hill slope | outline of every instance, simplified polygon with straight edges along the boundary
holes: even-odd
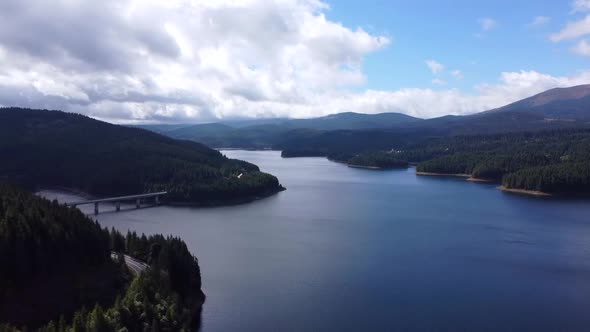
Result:
[[[278,119],[231,121],[215,123],[193,125],[162,132],[167,136],[179,139],[185,139],[199,142],[211,147],[222,148],[271,148],[287,136],[291,136],[293,131],[305,130],[310,131],[349,130],[376,128],[386,128],[396,125],[419,122],[423,120],[403,114],[397,113],[363,114],[347,112],[317,118],[305,119]],[[148,129],[158,131],[158,127],[149,126]]]
[[[537,114],[549,119],[590,121],[590,84],[564,88],[555,88],[516,102],[491,111],[489,112],[508,112],[512,111],[529,112]]]
[[[200,322],[199,312],[204,299],[201,289],[200,267],[197,260],[188,250],[186,244],[177,238],[154,235],[148,237],[129,232],[126,237],[114,230],[108,231],[82,214],[79,210],[52,202],[11,186],[0,185],[0,263],[2,270],[0,277],[0,331],[23,331],[3,324],[7,323],[34,328],[47,324],[41,331],[113,331],[141,331],[155,324],[165,331],[195,330],[194,326]],[[117,259],[112,258],[113,251],[150,263],[150,267],[131,282],[131,276],[121,256]],[[100,306],[109,308],[106,313]],[[91,313],[85,309],[94,307]]]
[[[374,129],[342,131],[320,131],[306,137],[292,136],[276,142],[274,147],[283,150],[286,155],[327,155],[337,153],[356,153],[370,150],[391,149],[399,149],[413,143],[417,143],[433,137],[445,137],[461,135],[478,135],[571,128],[580,128],[590,126],[590,85],[553,89],[495,110],[464,116],[446,116],[420,121],[399,124],[386,129]]]
[[[257,166],[241,161],[228,159],[216,151],[197,143],[172,139],[141,129],[117,126],[79,115],[61,112],[23,109],[0,109],[0,116],[0,177],[0,181],[18,183],[30,188],[51,187],[65,187],[79,190],[100,196],[122,195],[165,190],[170,193],[168,199],[174,202],[201,204],[224,203],[246,200],[276,192],[282,189],[274,176],[260,172]],[[244,174],[240,179],[236,177],[240,172]]]

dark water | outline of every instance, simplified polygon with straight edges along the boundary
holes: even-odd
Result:
[[[470,183],[460,179],[416,177],[413,169],[400,171],[372,171],[348,168],[321,158],[281,159],[278,152],[226,151],[227,155],[256,163],[264,170],[276,174],[288,190],[270,198],[242,206],[200,209],[161,207],[121,213],[108,213],[97,216],[103,225],[149,233],[167,233],[181,236],[200,260],[207,299],[203,313],[203,331],[525,331],[590,331],[590,202],[581,200],[551,200],[525,197],[499,192],[494,186]]]

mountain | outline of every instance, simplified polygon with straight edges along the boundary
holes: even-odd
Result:
[[[465,116],[454,116],[450,115],[436,118],[393,125],[388,128],[381,128],[357,130],[320,131],[306,137],[292,136],[276,142],[274,148],[283,150],[285,156],[322,155],[329,155],[333,157],[338,154],[346,155],[373,150],[381,150],[400,149],[433,138],[437,138],[464,135],[488,135],[502,133],[590,127],[590,84],[568,88],[553,89],[497,109]]]
[[[219,123],[209,123],[205,124],[199,124],[182,127],[167,131],[162,133],[166,135],[178,139],[195,140],[196,137],[220,137],[226,135],[234,130],[235,128],[225,124]]]
[[[555,88],[505,106],[489,111],[490,112],[511,112],[515,111],[532,113],[543,116],[547,119],[567,120],[574,121],[578,120],[585,121],[590,121],[590,84],[586,85],[582,85],[566,88]]]
[[[350,112],[340,113],[317,118],[305,119],[292,119],[283,124],[290,128],[298,128],[322,130],[350,130],[376,128],[386,128],[395,125],[418,122],[422,120],[421,119],[398,113],[365,114]]]
[[[168,191],[167,199],[173,203],[202,204],[221,204],[249,200],[274,193],[282,189],[277,179],[272,175],[260,172],[257,166],[243,161],[229,159],[218,152],[198,143],[173,139],[142,129],[119,126],[99,121],[80,115],[54,111],[7,108],[0,111],[0,181],[15,183],[31,188],[54,187],[70,188],[99,196],[114,196],[159,191]]]
[[[174,130],[187,127],[189,125],[185,124],[155,124],[151,125],[129,125],[129,127],[135,128],[139,128],[149,130],[160,134],[168,132]]]
[[[386,128],[396,125],[420,122],[421,119],[398,113],[363,114],[348,112],[308,119],[260,119],[233,121],[227,121],[215,123],[193,125],[162,132],[164,134],[170,137],[195,141],[217,148],[255,148],[260,149],[272,147],[291,136],[298,137],[299,132],[307,134],[311,131],[354,130],[374,128]],[[157,130],[157,128],[145,127],[151,130]]]

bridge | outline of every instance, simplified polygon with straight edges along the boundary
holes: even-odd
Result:
[[[138,210],[141,206],[141,201],[150,198],[154,198],[154,204],[159,206],[160,202],[160,197],[166,195],[168,192],[157,192],[155,193],[151,193],[134,195],[115,197],[106,198],[75,202],[69,203],[66,205],[74,207],[81,205],[94,204],[94,211],[95,215],[99,214],[99,203],[108,202],[115,202],[116,210],[118,213],[120,210],[120,205],[122,201],[136,201],[136,207]]]

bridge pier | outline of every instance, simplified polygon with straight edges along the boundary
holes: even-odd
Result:
[[[155,196],[155,205],[157,205],[155,206],[160,205],[160,201],[159,196]]]
[[[94,205],[94,211],[95,215],[98,215],[99,213],[99,202],[95,202]]]
[[[116,202],[116,211],[119,212],[120,211],[120,207],[121,203],[120,202]]]
[[[141,207],[140,204],[140,200],[139,197],[136,201],[136,209],[139,209]]]

